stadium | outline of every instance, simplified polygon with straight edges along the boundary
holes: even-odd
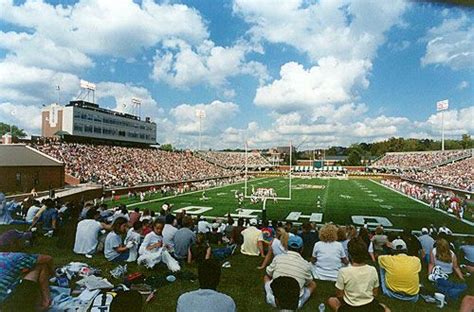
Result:
[[[229,4],[157,3],[153,1],[124,1],[119,4],[94,1],[57,4],[29,0],[22,4],[5,2],[2,6],[0,17],[0,77],[12,78],[0,82],[0,311],[81,311],[85,312],[154,311],[436,311],[474,312],[474,157],[472,89],[472,55],[472,15],[463,2],[395,4],[311,1],[290,3],[233,1]],[[413,22],[429,13],[422,27]],[[367,18],[374,8],[381,15]],[[79,78],[79,74],[99,82],[95,83]],[[420,56],[420,46],[426,46],[425,56]],[[60,32],[66,32],[70,39],[61,39]]]

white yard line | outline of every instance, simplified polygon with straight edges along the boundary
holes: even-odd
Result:
[[[408,198],[424,205],[430,208],[431,209],[433,209],[429,204],[418,199],[411,197],[406,194],[395,189],[393,189],[387,186],[377,182],[371,179],[368,180],[376,184],[384,187],[390,190],[400,194]],[[471,226],[474,226],[474,222],[468,221],[470,220],[460,219],[456,218],[454,215],[450,214],[443,210],[434,208],[434,210],[435,210],[444,214],[450,217],[462,222]]]
[[[205,191],[208,191],[222,188],[234,185],[244,184],[244,182],[238,182],[236,183],[230,184],[211,188],[207,189],[203,189],[199,190],[171,196],[163,197],[151,200],[135,203],[127,205],[127,207],[131,207],[138,206],[145,204],[161,201],[165,200],[179,197],[188,195]],[[272,179],[270,178],[259,178],[252,181],[258,181],[266,179]]]

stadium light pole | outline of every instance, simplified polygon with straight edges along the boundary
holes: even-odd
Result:
[[[199,150],[201,150],[202,131],[202,119],[206,117],[206,115],[205,111],[201,109],[197,109],[196,112],[196,117],[200,118],[199,119]]]
[[[444,151],[445,147],[444,140],[445,136],[444,131],[444,111],[448,109],[449,107],[449,102],[446,98],[446,100],[438,101],[436,104],[437,109],[438,113],[440,110],[441,114],[442,132],[442,139],[441,146],[441,150]]]

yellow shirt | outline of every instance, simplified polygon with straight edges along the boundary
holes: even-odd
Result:
[[[379,281],[377,271],[374,267],[367,265],[361,266],[351,266],[340,268],[335,286],[340,290],[344,290],[344,301],[351,306],[361,306],[369,303],[374,300],[373,289],[379,287]]]
[[[378,262],[381,268],[385,269],[385,282],[387,287],[392,291],[409,295],[416,295],[419,291],[419,276],[418,274],[421,270],[421,263],[418,257],[408,256],[405,253],[393,256],[378,256]]]

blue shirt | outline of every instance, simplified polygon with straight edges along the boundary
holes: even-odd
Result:
[[[122,239],[120,235],[119,235],[113,231],[107,235],[105,242],[104,251],[105,258],[110,261],[114,260],[116,258],[121,254],[114,249],[122,245]]]
[[[0,252],[0,304],[8,297],[18,284],[21,279],[23,271],[27,271],[31,269],[36,265],[37,261],[38,255],[34,254],[19,253],[7,252]]]
[[[56,220],[57,222],[58,217],[58,213],[57,209],[53,208],[49,208],[45,210],[41,215],[42,226],[43,230],[51,230],[53,229],[52,224],[53,220]]]
[[[177,307],[177,312],[200,312],[204,311],[209,312],[232,312],[236,311],[236,307],[233,299],[229,296],[210,289],[200,289],[183,294],[178,298]]]
[[[460,248],[460,250],[462,250],[464,254],[464,259],[472,263],[474,263],[474,246],[472,245],[462,245]]]

